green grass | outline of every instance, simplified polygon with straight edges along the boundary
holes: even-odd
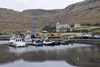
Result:
[[[92,32],[100,32],[100,29],[95,29],[97,30],[93,30]]]
[[[40,35],[48,35],[52,34],[56,35],[60,34],[62,36],[76,36],[77,33],[44,33]]]
[[[87,26],[89,27],[84,27],[72,28],[72,30],[84,30],[93,29],[100,28],[100,26]]]

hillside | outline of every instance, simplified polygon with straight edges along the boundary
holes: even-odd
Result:
[[[24,14],[21,12],[15,11],[10,9],[0,8],[0,33],[5,32],[9,32],[10,33],[16,31],[24,31],[31,30],[32,32],[32,22],[35,17],[38,19],[37,23],[36,24],[37,30],[40,30],[43,26],[47,25],[45,23],[49,24],[51,21],[53,17],[49,16],[50,17],[41,16],[43,17],[37,16],[32,16],[25,14]]]
[[[93,24],[100,23],[100,0],[85,0],[85,1],[77,3],[70,5],[64,9],[58,10],[50,10],[52,11],[48,10],[44,10],[40,9],[34,10],[35,9],[31,10],[33,9],[23,11],[22,13],[33,16],[37,16],[40,17],[40,16],[45,18],[46,17],[47,18],[48,17],[53,19],[48,19],[48,23],[51,24],[56,24],[57,20],[58,21],[64,24],[68,24],[73,25],[78,22],[78,23],[85,24]],[[42,21],[38,23],[43,23],[45,22],[41,22],[45,20],[43,19],[42,19]]]
[[[64,9],[54,10],[49,10],[37,9],[33,10],[35,9],[24,10],[23,12],[19,12],[9,9],[0,8],[0,31],[7,31],[12,32],[18,30],[16,31],[20,30],[24,31],[28,30],[32,30],[32,20],[35,18],[37,18],[37,21],[36,26],[38,31],[42,29],[45,25],[50,25],[48,24],[52,25],[56,24],[57,21],[61,22],[60,23],[73,25],[74,24],[78,22],[78,23],[85,24],[93,24],[100,23],[100,0],[85,0],[85,1],[70,5]]]
[[[32,23],[32,19],[34,19],[31,16],[27,16],[23,14],[21,12],[18,12],[10,9],[4,9],[4,8],[0,8],[0,31],[9,31],[10,32],[10,31],[14,31],[14,30],[26,30],[26,29],[31,29],[30,26],[32,27],[32,25],[30,23]],[[29,23],[29,24],[28,24]]]
[[[100,23],[100,0],[87,0],[82,2],[74,4],[73,4],[65,8],[64,11],[61,12],[59,18],[58,16],[58,20],[64,23],[68,23],[72,24],[77,22],[83,24],[90,23],[91,24]]]
[[[57,13],[61,12],[63,9],[48,10],[38,9],[28,9],[30,10],[25,10],[21,13],[33,16],[49,16],[54,14]]]

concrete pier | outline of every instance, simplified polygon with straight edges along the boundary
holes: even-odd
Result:
[[[1,37],[0,35],[0,40],[9,40],[11,38],[9,37]]]
[[[77,43],[90,44],[96,45],[100,45],[100,39],[73,39],[74,42]]]

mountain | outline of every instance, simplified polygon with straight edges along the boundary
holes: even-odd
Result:
[[[32,24],[33,17],[25,15],[20,12],[15,11],[10,9],[0,8],[0,32],[3,31],[14,32],[12,31],[19,30],[25,30],[32,29],[29,27],[32,27],[31,22]]]
[[[55,25],[57,21],[58,22],[59,21],[60,23],[73,25],[78,22],[78,23],[85,24],[93,24],[100,23],[100,0],[86,0],[84,1],[70,5],[64,9],[50,10],[37,9],[33,9],[25,10],[22,12],[15,11],[10,9],[0,8],[0,31],[5,30],[3,31],[11,32],[21,30],[23,31],[30,30],[32,31],[32,22],[34,18],[38,18],[37,19],[36,27],[38,31],[42,29],[45,25]]]
[[[71,5],[65,8],[60,14],[61,15],[57,15],[59,16],[58,19],[60,21],[64,23],[68,23],[72,24],[77,22],[83,24],[90,23],[91,24],[100,23],[100,0],[85,0],[85,1],[74,4]]]
[[[22,12],[15,11],[11,9],[1,8],[0,9],[0,34],[2,32],[6,32],[10,33],[16,31],[25,31],[29,30],[32,31],[33,27],[32,26],[32,22],[34,18],[38,18],[37,19],[36,27],[38,31],[42,29],[42,26],[43,28],[46,24],[47,22],[47,26],[51,21],[52,23],[52,18],[55,18],[52,16],[53,17],[49,16],[48,17],[46,16],[33,16],[25,14]]]
[[[63,10],[64,9],[60,9],[50,10],[36,9],[31,9],[27,10],[24,10],[22,13],[33,16],[45,16],[52,15],[59,12]]]
[[[53,19],[48,19],[48,23],[51,24],[56,24],[57,20],[58,21],[61,23],[73,25],[76,23],[86,24],[90,23],[88,24],[93,24],[100,23],[100,0],[86,0],[84,1],[70,5],[64,9],[58,10],[49,10],[35,9],[37,10],[32,9],[23,11],[22,13],[33,16],[38,16],[41,17],[39,16],[46,18],[44,17],[48,18],[46,17],[51,18]],[[40,22],[43,23],[45,22]]]

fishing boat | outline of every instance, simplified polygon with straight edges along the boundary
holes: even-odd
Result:
[[[23,47],[27,46],[23,40],[22,38],[16,38],[15,41],[14,46],[17,47]]]
[[[43,41],[44,45],[49,46],[54,46],[55,42],[56,41],[52,41],[47,38]]]
[[[17,37],[17,38],[14,36],[12,36],[9,41],[8,44],[8,45],[16,47],[26,46],[25,42],[24,41],[21,37]]]
[[[32,43],[36,46],[43,46],[43,41],[41,39],[37,39]]]
[[[13,46],[15,42],[16,37],[14,36],[12,36],[8,42],[9,47],[10,46]]]

